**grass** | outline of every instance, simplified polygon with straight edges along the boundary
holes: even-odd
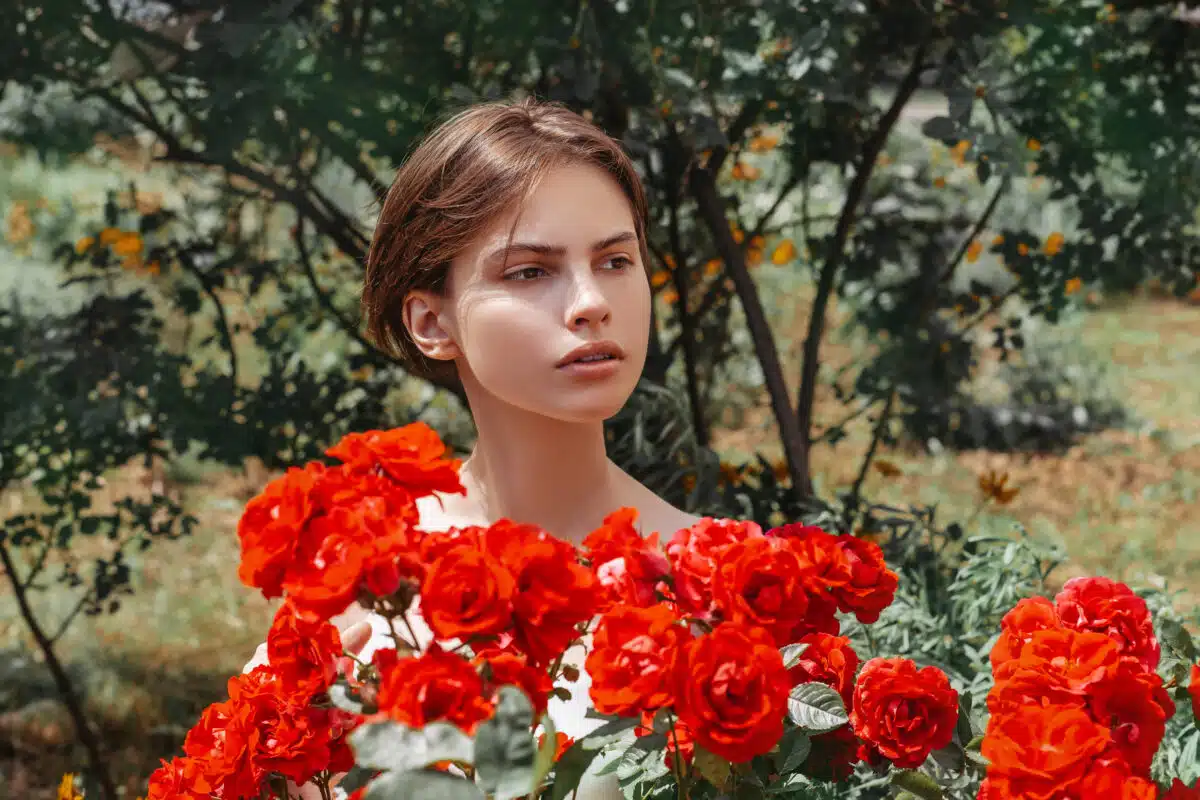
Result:
[[[1145,295],[1094,305],[1078,318],[1071,333],[1107,365],[1114,387],[1143,423],[1133,429],[1089,435],[1065,453],[1050,455],[1003,454],[980,451],[932,454],[907,447],[880,454],[902,470],[896,477],[871,473],[866,491],[877,499],[937,504],[943,519],[966,519],[979,506],[978,474],[990,469],[1008,473],[1021,492],[1008,507],[984,509],[972,523],[982,531],[1008,533],[1016,524],[1063,544],[1072,561],[1064,574],[1100,573],[1139,584],[1180,586],[1190,601],[1200,603],[1200,518],[1194,511],[1200,487],[1200,357],[1200,306]],[[223,697],[225,678],[239,671],[267,629],[275,607],[238,582],[236,524],[243,503],[266,481],[261,470],[218,470],[188,463],[174,487],[201,522],[193,538],[157,544],[134,562],[135,593],[116,614],[79,619],[61,642],[60,653],[77,673],[91,712],[114,755],[114,771],[126,777],[126,796],[133,797],[159,757],[176,753],[182,734],[206,705]],[[30,699],[54,697],[43,666],[14,656],[37,652],[10,596],[0,593],[0,671],[0,712],[0,783],[15,797],[50,798],[60,775],[83,765],[81,754],[72,747],[69,726],[50,699],[28,706]],[[715,444],[724,459],[737,461],[758,450],[777,453],[777,441],[764,396],[741,387],[746,409],[737,427],[718,432]],[[765,279],[782,284],[763,296],[786,298],[786,308],[776,309],[782,360],[794,380],[807,312],[805,293],[777,270]],[[0,250],[0,290],[70,302],[48,291],[56,268],[30,253]],[[818,483],[825,492],[853,481],[868,432],[860,426],[838,447],[818,447],[812,456]],[[75,596],[47,579],[48,589],[33,598],[39,615],[52,627],[71,608]],[[864,345],[838,333],[835,324],[823,350],[827,369],[864,358]],[[102,502],[130,493],[146,492],[151,476],[133,465],[110,476]],[[56,184],[63,193],[122,188],[104,169],[80,166],[77,181]],[[817,422],[824,425],[844,414],[844,408],[824,385],[818,393]],[[88,540],[71,553],[82,562],[111,550],[111,543]],[[0,188],[27,191],[37,181],[18,172],[0,178]],[[4,689],[21,684],[29,690],[20,703],[5,699]],[[15,512],[23,497],[2,497],[4,514]],[[170,192],[169,184],[146,184]]]

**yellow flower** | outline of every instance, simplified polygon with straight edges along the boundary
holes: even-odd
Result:
[[[62,777],[59,787],[58,787],[56,800],[83,800],[83,794],[78,791],[75,786],[75,775],[71,773],[66,773]]]
[[[737,162],[733,165],[732,172],[732,177],[737,180],[751,181],[756,180],[761,176],[761,170],[752,165],[741,162]]]
[[[772,263],[776,265],[783,265],[795,259],[797,252],[794,242],[790,239],[785,239],[774,248],[771,257]]]
[[[1082,288],[1082,280],[1078,277],[1071,277],[1066,283],[1064,289],[1067,295],[1073,294]]]
[[[91,249],[95,242],[95,238],[91,236],[86,236],[79,239],[75,244],[75,249],[77,254],[82,254]]]
[[[985,474],[980,476],[978,480],[979,489],[984,496],[1000,505],[1008,505],[1019,493],[1019,488],[1006,486],[1009,478],[1008,473],[998,473],[994,470],[990,470]]]
[[[778,146],[779,140],[778,136],[766,135],[757,136],[750,140],[749,145],[750,152],[763,153],[772,150]]]
[[[971,241],[966,252],[966,260],[970,263],[976,263],[981,254],[983,247],[982,243],[977,239]]]
[[[1043,251],[1050,256],[1054,256],[1062,250],[1065,240],[1063,234],[1059,232],[1054,232],[1049,235],[1044,244]]]

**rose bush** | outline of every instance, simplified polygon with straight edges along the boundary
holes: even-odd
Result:
[[[292,468],[249,502],[239,526],[242,580],[266,594],[285,598],[266,637],[269,663],[228,681],[229,699],[209,706],[185,740],[184,753],[151,775],[149,799],[282,797],[289,785],[313,784],[328,797],[345,772],[352,799],[380,800],[427,792],[445,798],[567,797],[601,752],[627,795],[832,797],[854,773],[882,779],[919,798],[972,796],[982,800],[1080,800],[1097,797],[1178,800],[1196,795],[1179,773],[1156,783],[1161,747],[1182,705],[1200,706],[1200,666],[1181,667],[1176,656],[1194,646],[1180,628],[1164,647],[1146,601],[1121,584],[1101,578],[1074,578],[1054,598],[1020,598],[1004,616],[988,656],[992,673],[985,729],[972,721],[969,692],[939,666],[904,657],[859,657],[858,636],[892,606],[899,580],[872,542],[797,523],[766,530],[754,523],[707,518],[660,541],[639,531],[635,509],[618,509],[577,548],[536,527],[507,520],[434,534],[421,530],[414,503],[435,491],[463,491],[434,431],[414,426],[350,435],[327,453],[341,462]],[[364,661],[343,652],[332,618],[356,602],[386,620],[393,642]],[[566,697],[580,665],[588,671],[597,731],[573,741],[556,732],[547,711],[551,697]],[[418,610],[429,631],[424,642],[413,623]],[[582,648],[582,665],[565,659],[569,648]],[[1156,671],[1169,659],[1170,682]]]

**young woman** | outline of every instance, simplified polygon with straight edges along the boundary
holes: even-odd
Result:
[[[636,506],[644,531],[668,534],[699,521],[654,495],[607,458],[602,425],[627,402],[642,372],[649,337],[651,295],[647,275],[646,200],[634,167],[618,143],[584,119],[559,105],[528,101],[476,105],[446,121],[421,144],[398,171],[379,218],[367,260],[363,303],[373,339],[423,375],[451,369],[462,383],[477,427],[478,439],[460,474],[467,493],[431,498],[419,507],[423,529],[440,532],[454,526],[487,525],[501,518],[534,524],[577,544],[616,508]],[[372,631],[361,657],[390,644],[381,622],[356,605],[336,620],[348,648],[358,649]],[[550,713],[558,729],[575,738],[590,732],[586,674],[572,688],[572,702],[551,701]],[[614,777],[586,776],[578,796],[582,800],[604,800],[621,796]],[[265,661],[264,645],[247,669]]]

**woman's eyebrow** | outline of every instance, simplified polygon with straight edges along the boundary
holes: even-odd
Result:
[[[566,255],[567,249],[560,245],[552,245],[534,242],[515,242],[495,250],[486,257],[486,262],[506,262],[509,256],[517,252],[530,252],[546,256],[560,257]],[[601,251],[616,245],[631,242],[637,243],[637,235],[631,231],[622,231],[592,244],[591,248],[593,252]]]

